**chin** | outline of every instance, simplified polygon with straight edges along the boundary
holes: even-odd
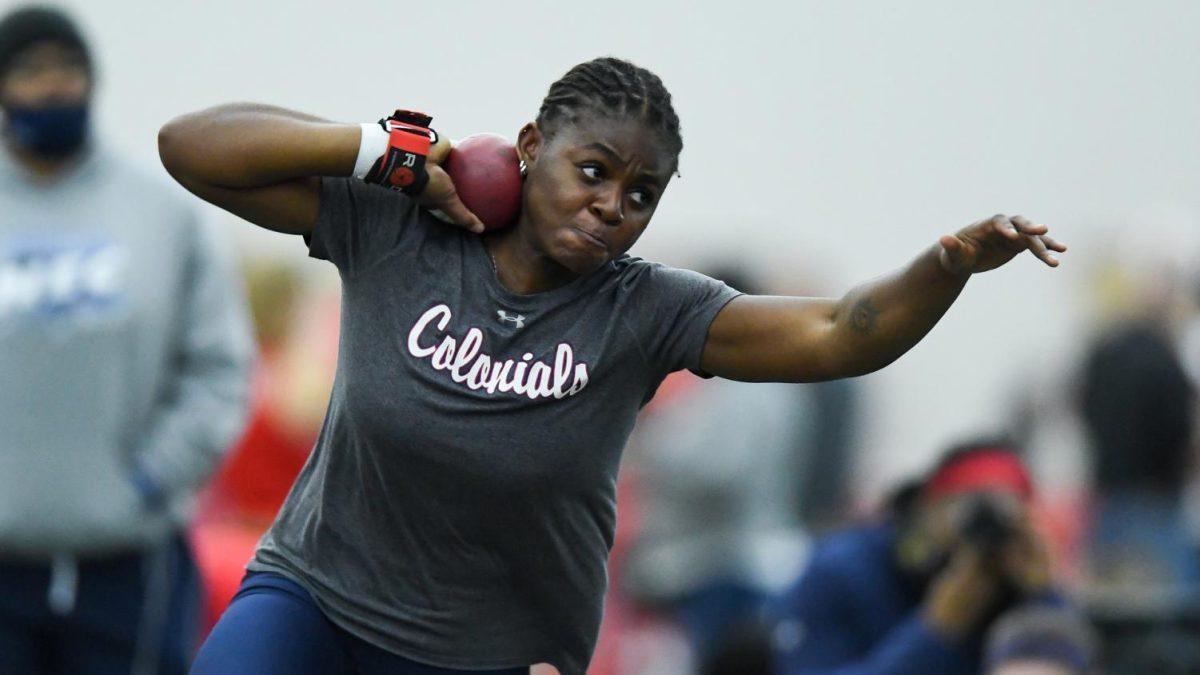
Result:
[[[595,271],[611,260],[608,251],[597,248],[581,248],[570,241],[566,241],[555,247],[554,261],[574,274],[582,276]]]
[[[589,274],[601,268],[608,260],[607,256],[600,257],[581,255],[578,251],[566,251],[564,255],[556,256],[555,261],[575,275],[582,276]]]

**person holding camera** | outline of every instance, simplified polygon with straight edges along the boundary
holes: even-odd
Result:
[[[1005,443],[977,442],[951,449],[924,480],[898,491],[885,522],[836,531],[817,545],[808,567],[793,586],[772,604],[774,670],[782,675],[963,674],[980,672],[984,635],[995,618],[1019,602],[1062,604],[1052,585],[1047,548],[1031,526],[1028,508],[1034,492],[1029,472],[1013,448]]]

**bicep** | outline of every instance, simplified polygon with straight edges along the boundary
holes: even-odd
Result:
[[[252,188],[225,188],[177,178],[181,184],[196,196],[241,218],[266,229],[289,234],[307,234],[312,232],[318,216],[320,201],[321,181],[319,177],[298,178],[268,186]]]
[[[747,381],[808,382],[831,379],[839,376],[836,360],[834,332],[838,302],[832,299],[773,296],[746,296],[733,299],[718,314],[711,324],[701,359],[701,366],[705,372],[729,379]]]

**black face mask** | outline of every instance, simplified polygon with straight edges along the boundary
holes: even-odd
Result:
[[[5,113],[7,132],[18,146],[36,156],[48,159],[59,159],[69,156],[82,146],[86,138],[89,125],[89,105],[82,103],[41,108],[7,107]]]

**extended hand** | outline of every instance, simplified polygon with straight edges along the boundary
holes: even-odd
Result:
[[[964,274],[984,272],[1001,266],[1023,251],[1027,249],[1049,266],[1056,267],[1059,262],[1052,252],[1064,253],[1068,248],[1047,235],[1048,229],[1045,225],[1035,224],[1023,216],[1006,216],[1001,214],[977,222],[954,234],[940,237],[940,261],[944,269],[954,274]]]

